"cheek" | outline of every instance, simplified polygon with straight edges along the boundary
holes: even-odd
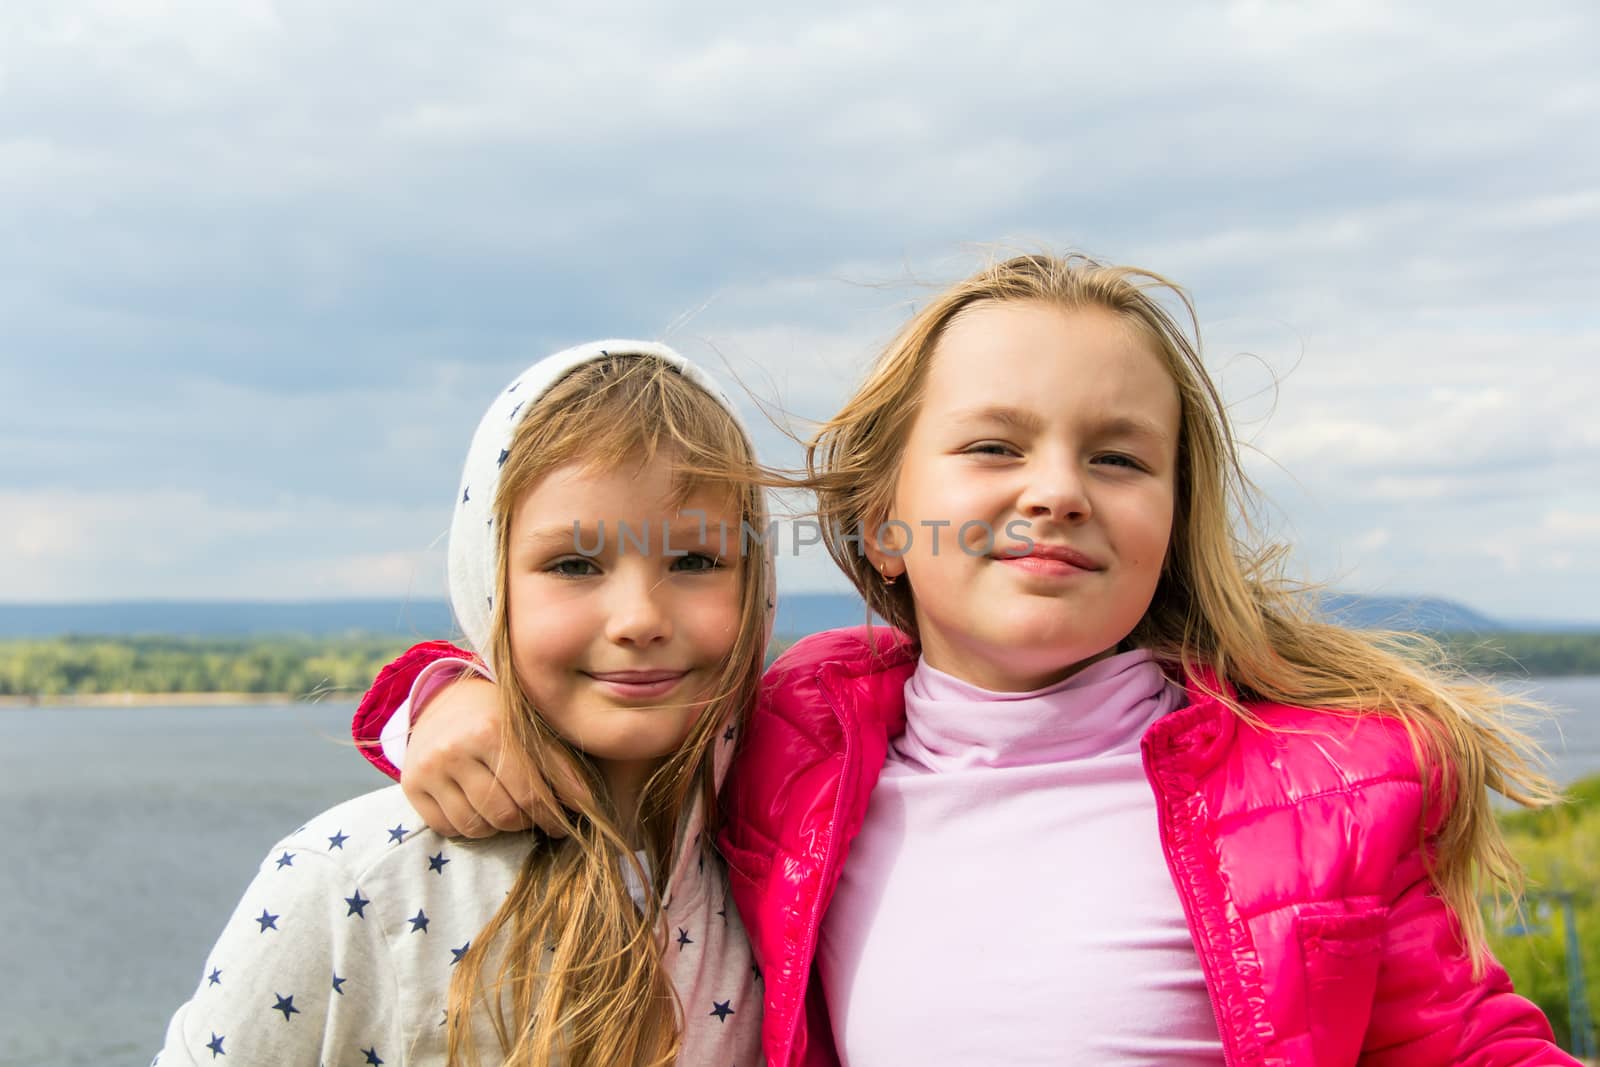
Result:
[[[741,621],[738,589],[732,589],[724,595],[708,596],[686,606],[684,620],[696,636],[695,643],[705,657],[720,660],[730,654],[737,640]]]
[[[961,555],[958,545],[965,544],[977,555],[987,554],[990,549],[982,548],[988,537],[1004,537],[1002,518],[1008,508],[1005,493],[992,483],[979,482],[956,471],[945,471],[936,477],[931,475],[922,481],[903,480],[897,493],[895,517],[911,527],[909,555]],[[885,540],[905,541],[908,535],[903,528],[886,531]]]
[[[1157,571],[1165,570],[1171,549],[1173,534],[1174,510],[1171,500],[1159,502],[1150,509],[1150,513],[1144,521],[1145,533],[1141,539],[1139,564],[1143,567]]]
[[[596,623],[589,618],[582,599],[542,597],[513,581],[508,594],[507,611],[512,651],[523,673],[545,672],[576,657],[586,645]]]

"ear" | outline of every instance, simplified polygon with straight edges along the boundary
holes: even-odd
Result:
[[[897,578],[907,572],[903,557],[911,545],[911,530],[908,524],[886,514],[864,522],[861,533],[862,549],[873,569],[886,579]]]

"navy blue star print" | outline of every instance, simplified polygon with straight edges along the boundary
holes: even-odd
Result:
[[[522,402],[519,402],[512,410],[508,418],[511,419],[515,419],[523,404]]]
[[[502,449],[499,454],[497,461],[497,466],[502,468],[509,456],[509,450]]]
[[[730,742],[734,740],[735,734],[735,728],[730,725],[725,731],[723,735],[723,740],[726,742]]]
[[[466,503],[470,501],[469,492],[469,487],[464,487],[463,492],[462,499],[462,503]]]
[[[265,1054],[275,1062],[316,1064],[323,1046],[328,1063],[392,1066],[412,1058],[394,1050],[419,1039],[437,1048],[450,1024],[443,995],[479,945],[476,931],[495,909],[522,862],[516,849],[467,848],[427,834],[396,790],[386,790],[317,817],[268,851],[223,938],[209,954],[161,1062],[240,1064]],[[689,1015],[681,1021],[694,1063],[753,1062],[761,1009],[737,1010],[735,1002],[760,995],[747,950],[739,939],[728,940],[736,911],[711,835],[693,822],[682,830],[692,844],[673,885],[695,884],[695,906],[667,922],[656,909],[656,936],[681,953],[666,959]],[[426,996],[424,1009],[396,1015],[382,990],[399,988]],[[373,982],[392,955],[404,963],[388,980]],[[695,883],[692,856],[702,853],[708,882]],[[359,923],[339,923],[339,900]],[[564,950],[556,943],[553,955],[535,953],[534,960],[549,963]],[[393,953],[405,944],[422,951]],[[380,1040],[399,1060],[383,1055]]]

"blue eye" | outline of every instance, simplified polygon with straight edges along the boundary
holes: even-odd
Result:
[[[1111,453],[1095,457],[1094,462],[1104,465],[1121,466],[1136,470],[1145,470],[1144,465],[1134,458],[1125,454]]]
[[[723,565],[719,558],[700,553],[690,553],[676,559],[673,564],[673,569],[680,572],[695,573],[703,573],[720,569]]]
[[[586,577],[598,574],[600,570],[592,560],[582,557],[568,557],[556,561],[545,568],[546,572],[559,577],[570,578]]]
[[[1018,454],[1018,450],[1010,445],[999,442],[990,441],[975,444],[963,449],[963,454],[974,455],[1013,456]]]

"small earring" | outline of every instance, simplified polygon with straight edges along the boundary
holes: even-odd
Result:
[[[885,586],[894,586],[898,580],[898,575],[891,576],[887,572],[885,563],[880,563],[879,568],[882,581]]]

